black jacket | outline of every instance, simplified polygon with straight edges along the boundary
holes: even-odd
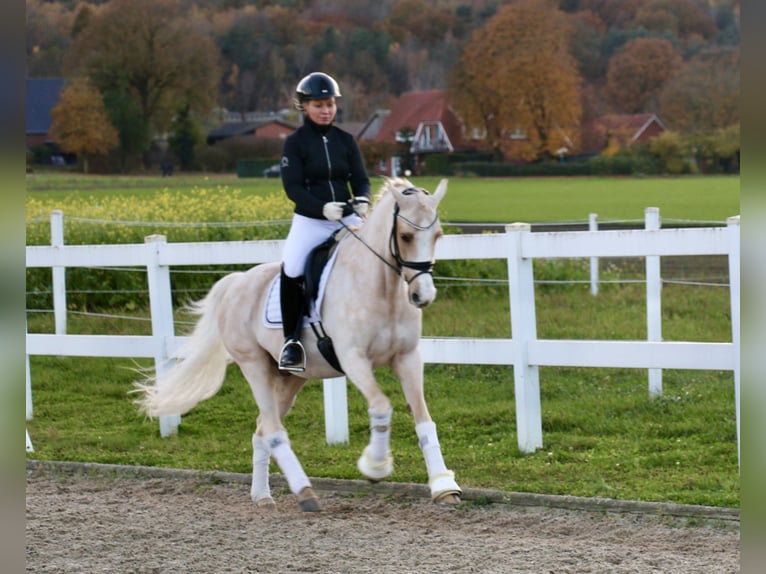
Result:
[[[284,188],[288,196],[295,204],[295,213],[317,219],[324,219],[322,211],[324,203],[334,201],[347,202],[350,198],[361,196],[370,197],[370,182],[365,169],[361,153],[353,135],[335,126],[321,127],[306,118],[303,125],[287,138],[284,145],[281,163],[281,175]]]

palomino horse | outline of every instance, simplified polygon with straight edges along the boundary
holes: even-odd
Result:
[[[334,265],[327,281],[320,314],[326,332],[331,335],[342,370],[367,400],[371,424],[370,439],[357,463],[360,473],[371,481],[381,481],[394,471],[390,447],[391,402],[376,383],[373,370],[388,364],[398,377],[411,412],[428,473],[431,496],[435,502],[458,504],[462,492],[444,461],[436,431],[424,398],[423,365],[419,349],[422,325],[422,310],[437,296],[432,275],[436,240],[443,234],[436,209],[447,188],[447,180],[442,180],[433,195],[402,178],[386,178],[374,207],[361,228],[341,242]],[[292,449],[283,421],[306,380],[339,376],[318,351],[313,330],[304,328],[302,336],[307,355],[307,369],[299,374],[279,371],[277,359],[283,341],[281,329],[268,328],[264,323],[264,308],[271,282],[279,272],[279,263],[270,263],[225,276],[216,283],[205,298],[191,306],[199,318],[174,367],[135,385],[142,394],[137,403],[151,417],[184,413],[220,390],[229,358],[238,364],[250,385],[260,413],[253,439],[253,470],[251,496],[256,505],[273,505],[268,479],[269,461],[273,456],[304,511],[319,510],[319,504],[307,476]]]

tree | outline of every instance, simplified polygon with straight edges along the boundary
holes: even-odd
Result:
[[[739,49],[723,48],[719,50],[705,52],[684,65],[678,75],[667,83],[660,97],[660,109],[663,119],[673,129],[686,133],[708,133],[717,129],[722,129],[739,122],[739,109],[738,102],[740,94]]]
[[[682,65],[682,57],[668,40],[657,38],[636,38],[628,42],[625,47],[610,59],[607,72],[607,80],[605,88],[607,97],[616,110],[627,113],[658,111],[659,105],[658,101],[659,95],[666,82],[676,75]]]
[[[502,7],[483,29],[475,31],[459,61],[452,79],[453,105],[467,127],[485,133],[488,141],[496,152],[504,157],[530,160],[556,155],[558,149],[565,145],[571,149],[576,148],[581,118],[581,106],[579,94],[580,80],[575,61],[569,52],[569,24],[565,14],[557,9],[554,2],[547,0],[524,0]]]
[[[93,16],[74,41],[68,62],[69,69],[86,75],[102,93],[111,95],[107,102],[117,101],[122,104],[120,114],[131,107],[128,102],[133,102],[145,125],[152,131],[161,133],[167,130],[176,111],[188,105],[192,111],[206,115],[215,103],[220,74],[217,64],[218,52],[211,38],[196,31],[188,19],[183,17],[179,0],[112,0]],[[123,142],[122,132],[128,125],[118,124]],[[141,151],[148,152],[149,142],[145,142]]]
[[[54,107],[51,112],[52,119],[51,136],[60,146],[63,151],[76,154],[81,161],[84,173],[88,173],[88,158],[92,155],[105,154],[119,143],[117,132],[108,119],[101,93],[86,79],[77,79],[65,87],[62,91],[59,104]]]

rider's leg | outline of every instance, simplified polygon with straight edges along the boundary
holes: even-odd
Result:
[[[286,371],[301,372],[305,370],[305,352],[300,340],[304,310],[303,277],[291,277],[286,274],[283,267],[281,273],[280,300],[285,341],[280,353],[279,368]]]

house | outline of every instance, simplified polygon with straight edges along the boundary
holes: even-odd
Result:
[[[207,138],[207,145],[213,145],[227,138],[248,136],[267,138],[275,138],[284,139],[289,135],[293,133],[297,127],[293,124],[280,118],[272,118],[256,121],[227,122],[209,132]]]
[[[52,143],[49,135],[52,122],[51,111],[59,102],[61,92],[65,84],[64,78],[27,78],[26,83],[26,148],[29,149],[33,147]]]
[[[391,158],[378,166],[377,173],[398,174],[404,166],[400,165],[403,161],[410,164],[409,168],[416,172],[426,154],[451,152],[464,147],[462,123],[449,105],[447,90],[431,90],[419,92],[409,92],[402,94],[387,116],[383,118],[380,127],[371,141],[397,143],[403,149],[399,157]]]
[[[613,114],[606,115],[589,122],[583,127],[582,144],[583,154],[594,155],[609,150],[615,151],[636,144],[646,143],[667,130],[665,126],[657,115],[652,113],[619,115]]]

